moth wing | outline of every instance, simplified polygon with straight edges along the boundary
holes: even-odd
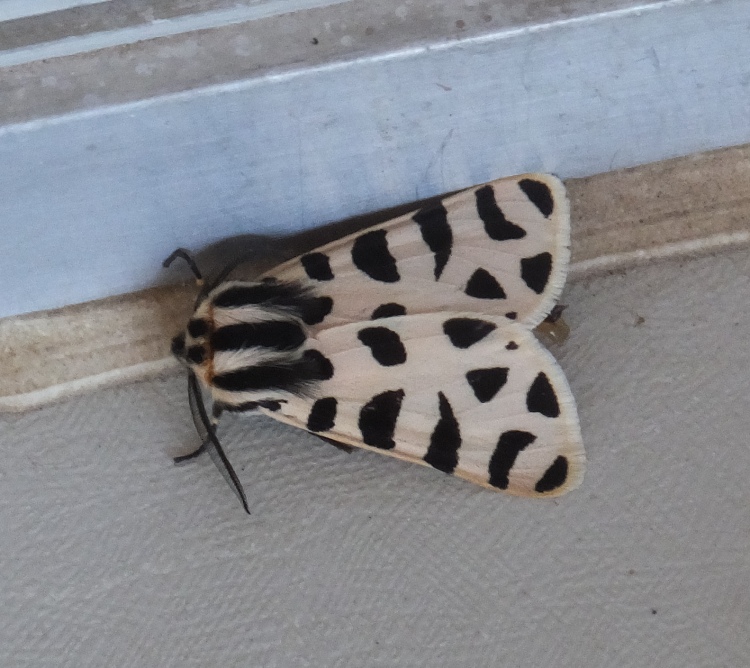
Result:
[[[447,311],[482,313],[505,316],[530,328],[544,319],[562,290],[569,263],[569,206],[563,183],[553,175],[525,174],[474,187],[443,199],[440,203],[340,239],[281,265],[266,275],[283,280],[312,281],[320,294],[332,298],[332,309],[318,329],[375,318],[381,316]]]
[[[470,314],[425,314],[335,327],[320,332],[313,345],[333,363],[333,376],[318,386],[313,397],[292,399],[277,411],[264,411],[274,418],[334,440],[442,470],[478,484],[522,496],[558,496],[580,485],[585,463],[575,403],[563,374],[556,362],[528,330],[503,318]]]

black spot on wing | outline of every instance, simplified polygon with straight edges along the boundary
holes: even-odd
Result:
[[[308,417],[307,424],[307,429],[314,432],[328,431],[334,427],[337,408],[337,400],[333,397],[327,397],[318,400],[314,403]]]
[[[530,179],[523,179],[517,183],[521,189],[529,199],[546,218],[554,211],[554,200],[548,186],[542,182]]]
[[[511,320],[516,320],[518,316],[517,312],[513,311],[505,313],[505,317]]]
[[[374,310],[371,316],[371,320],[381,319],[405,315],[407,311],[403,305],[396,303],[387,303],[379,306]]]
[[[393,436],[404,395],[404,390],[390,390],[377,395],[365,404],[360,411],[358,424],[364,443],[371,446],[383,449],[393,449],[396,445]]]
[[[191,319],[188,323],[187,330],[190,336],[195,339],[205,335],[209,330],[209,324],[206,320],[202,319]]]
[[[454,346],[461,349],[465,349],[481,340],[496,328],[495,324],[487,321],[471,318],[453,318],[444,322],[443,327],[443,331],[447,335]]]
[[[327,380],[333,377],[334,369],[330,360],[317,350],[309,349],[304,352],[302,359],[305,365],[305,370],[307,377],[313,380]]]
[[[549,252],[545,252],[538,255],[528,258],[521,259],[521,275],[522,279],[527,286],[537,294],[541,294],[547,286],[552,269],[552,256]]]
[[[380,282],[393,283],[400,280],[395,258],[389,253],[386,235],[386,231],[381,229],[368,232],[356,238],[352,247],[352,261],[357,268],[371,278]]]
[[[536,436],[526,431],[512,430],[503,433],[500,437],[489,463],[489,484],[500,489],[507,489],[509,482],[509,474],[519,453],[525,448],[536,440]]]
[[[413,219],[419,226],[423,239],[433,253],[435,261],[434,274],[435,280],[439,279],[450,257],[453,241],[452,231],[447,219],[447,212],[444,205],[440,204],[434,207],[420,210],[413,215]]]
[[[465,293],[469,296],[481,299],[504,299],[508,296],[493,275],[482,268],[478,268],[473,274],[466,285]]]
[[[529,411],[539,413],[547,417],[554,418],[559,416],[560,412],[559,406],[556,395],[548,377],[541,371],[533,382],[527,394],[526,403]]]
[[[373,357],[381,366],[393,366],[405,363],[407,357],[405,348],[400,338],[396,332],[385,327],[368,327],[361,329],[358,333],[358,338],[362,343],[370,348]]]
[[[446,473],[453,473],[458,463],[458,451],[462,443],[459,426],[449,402],[443,393],[438,392],[440,418],[431,436],[429,448],[423,459],[427,463],[437,469]]]
[[[195,345],[189,347],[186,352],[186,359],[192,363],[198,365],[202,364],[206,358],[206,351],[203,345]]]
[[[499,208],[495,199],[494,190],[491,186],[487,185],[478,189],[475,193],[477,209],[477,213],[484,224],[485,231],[490,238],[497,241],[503,241],[522,238],[526,236],[526,231],[519,226],[507,220],[501,209]]]
[[[512,341],[510,341],[506,346],[507,351],[508,350],[516,350],[520,347],[519,346],[516,342]]]
[[[210,346],[216,351],[240,350],[251,347],[263,347],[275,350],[293,350],[299,347],[306,339],[306,335],[301,326],[294,321],[275,320],[257,323],[242,323],[221,327],[213,332],[210,337]]]
[[[488,368],[471,370],[466,374],[466,378],[470,385],[476,397],[480,402],[485,403],[493,399],[497,393],[506,384],[509,369],[501,367]]]
[[[314,252],[302,256],[300,260],[309,278],[320,281],[331,281],[334,277],[330,264],[328,256],[319,252]]]
[[[320,324],[331,311],[333,307],[333,299],[328,296],[323,296],[319,297],[311,297],[306,299],[301,305],[300,314],[304,322],[309,325]]]
[[[567,458],[563,456],[558,456],[553,463],[535,485],[535,491],[539,493],[543,493],[551,491],[561,486],[567,478],[568,470],[569,467]]]

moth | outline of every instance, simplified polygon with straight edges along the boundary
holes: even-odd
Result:
[[[563,373],[551,354],[539,343],[532,330],[549,314],[563,287],[569,263],[569,205],[563,184],[555,176],[527,174],[486,183],[448,197],[440,202],[325,245],[281,265],[253,281],[231,280],[228,269],[202,290],[185,331],[172,340],[172,353],[188,367],[190,400],[203,443],[196,453],[213,444],[247,511],[244,492],[216,437],[215,422],[223,411],[257,411],[337,443],[362,448],[431,467],[488,488],[526,497],[555,497],[577,487],[583,478],[585,459],[575,402]],[[179,248],[165,264],[179,255],[190,262],[198,279],[202,275],[185,251]],[[202,386],[213,402],[212,418],[202,403]]]

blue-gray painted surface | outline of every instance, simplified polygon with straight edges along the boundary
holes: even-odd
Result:
[[[558,23],[546,30],[525,29],[308,69],[148,101],[0,129],[0,222],[5,250],[0,268],[0,316],[65,305],[143,288],[168,278],[160,268],[160,261],[177,245],[197,249],[217,239],[246,232],[283,234],[519,172],[544,169],[564,177],[581,176],[723,146],[750,142],[750,61],[746,56],[750,22],[750,2],[727,0],[709,3],[667,3],[659,8]]]

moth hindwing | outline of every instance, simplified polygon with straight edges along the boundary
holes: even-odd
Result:
[[[576,487],[582,479],[585,462],[575,403],[561,369],[531,331],[549,313],[563,287],[569,259],[569,207],[562,182],[550,175],[528,174],[487,183],[446,198],[439,203],[338,240],[281,265],[255,282],[224,280],[204,291],[184,333],[174,339],[173,350],[208,389],[218,410],[261,410],[274,418],[334,440],[436,468],[484,486],[526,496],[556,496]]]

